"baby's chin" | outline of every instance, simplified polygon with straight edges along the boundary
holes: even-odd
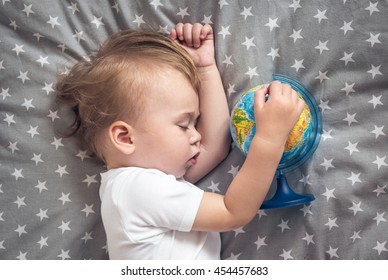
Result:
[[[187,167],[187,168],[180,170],[175,170],[161,169],[159,170],[161,171],[168,175],[172,175],[173,176],[177,179],[184,179],[184,177],[187,172],[187,170],[191,167]]]
[[[185,174],[186,176],[186,170],[185,172],[179,172],[181,173],[172,174],[178,179],[184,179]]]

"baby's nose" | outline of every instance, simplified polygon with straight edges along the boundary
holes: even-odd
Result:
[[[200,142],[201,140],[201,134],[195,129],[193,129],[192,134],[190,139],[192,144],[196,144]]]

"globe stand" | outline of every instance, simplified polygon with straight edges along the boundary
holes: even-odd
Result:
[[[260,209],[265,209],[282,208],[294,206],[308,203],[314,200],[315,198],[313,195],[309,194],[302,195],[294,192],[289,185],[285,176],[281,171],[277,171],[277,190],[272,198],[264,201]]]

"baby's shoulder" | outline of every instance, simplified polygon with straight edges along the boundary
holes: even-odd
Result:
[[[145,182],[150,183],[154,182],[159,184],[163,182],[168,182],[170,183],[178,180],[172,175],[169,175],[159,170],[155,169],[144,168],[136,167],[124,167],[122,168],[113,169],[108,171],[110,179],[119,182],[138,182],[136,183]]]

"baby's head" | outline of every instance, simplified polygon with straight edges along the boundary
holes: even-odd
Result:
[[[132,124],[141,122],[142,116],[147,106],[147,98],[151,94],[150,90],[159,76],[166,72],[181,72],[180,77],[184,77],[192,87],[194,91],[198,92],[200,84],[196,68],[190,56],[182,46],[166,37],[155,32],[126,30],[117,33],[110,37],[102,46],[96,55],[89,61],[83,60],[79,62],[66,74],[59,77],[56,85],[57,99],[60,105],[68,106],[72,108],[76,116],[68,135],[75,135],[79,138],[81,147],[96,155],[106,163],[106,152],[102,132],[115,122],[121,120]]]

